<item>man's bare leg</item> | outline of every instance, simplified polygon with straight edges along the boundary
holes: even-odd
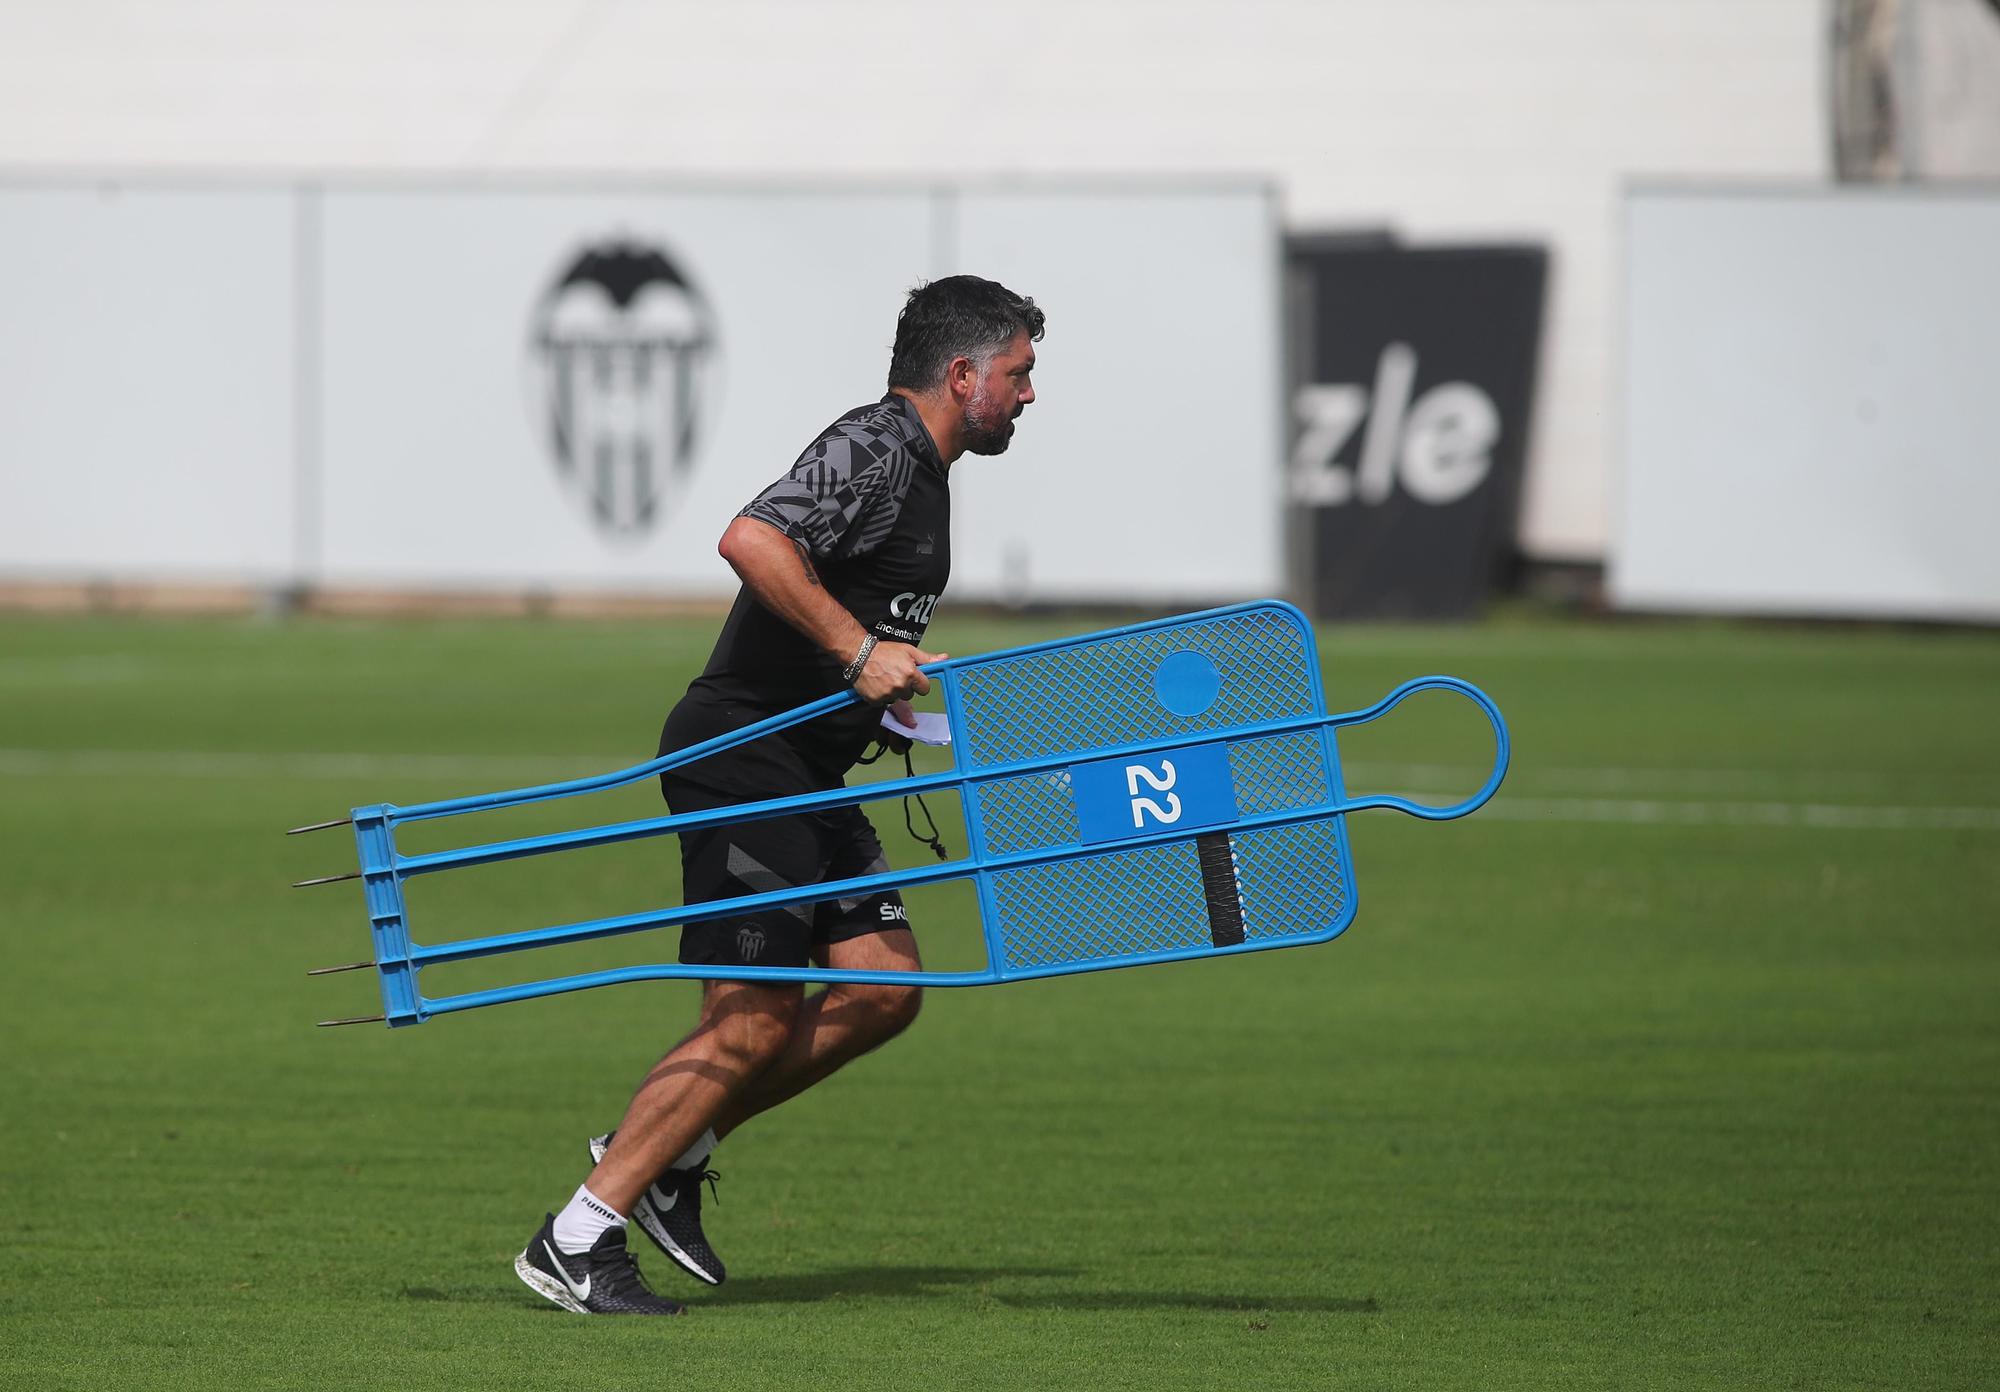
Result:
[[[636,1092],[608,1150],[585,1182],[590,1193],[627,1217],[649,1186],[762,1075],[791,1055],[795,1026],[802,1018],[801,987],[706,981],[698,1026],[654,1067]]]
[[[701,1023],[647,1076],[597,1167],[554,1224],[555,1239],[568,1253],[596,1240],[617,1217],[632,1217],[679,1267],[710,1285],[725,1280],[724,1266],[702,1232],[700,1183],[714,1177],[701,1162],[719,1134],[802,1091],[907,1027],[917,1012],[922,993],[916,986],[837,984],[802,1002],[800,989],[711,982],[705,985]],[[899,927],[816,951],[814,961],[837,969],[906,972],[921,970],[913,935]],[[562,1294],[529,1271],[522,1278],[562,1304]]]
[[[754,1116],[813,1086],[850,1061],[892,1039],[917,1017],[922,993],[918,986],[835,984],[805,1000],[799,1010],[786,1049],[745,1087],[731,1095],[712,1123],[718,1139]],[[838,970],[915,971],[922,967],[914,935],[908,928],[894,928],[829,945],[824,964]],[[689,1142],[701,1133],[698,1126],[688,1137]],[[682,1152],[672,1151],[666,1163]]]

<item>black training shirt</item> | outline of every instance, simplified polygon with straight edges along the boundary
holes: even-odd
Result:
[[[750,502],[739,514],[771,525],[808,550],[819,580],[864,628],[884,641],[920,644],[950,568],[948,473],[914,405],[894,393],[848,412],[821,433],[784,475]],[[842,690],[842,664],[757,601],[747,587],[740,588],[706,668],[670,716],[662,737],[662,750],[678,749]],[[753,794],[838,785],[879,727],[879,709],[856,706],[675,771],[671,776]]]

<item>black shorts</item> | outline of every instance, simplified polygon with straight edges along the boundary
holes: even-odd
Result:
[[[875,831],[860,807],[846,806],[818,812],[733,823],[680,834],[685,902],[691,904],[883,872],[889,868]],[[771,908],[749,915],[689,923],[681,928],[681,963],[722,966],[805,966],[828,945],[908,925],[900,892],[890,890],[861,898],[808,902]],[[774,795],[727,792],[665,775],[660,782],[670,810],[677,815],[758,800]]]

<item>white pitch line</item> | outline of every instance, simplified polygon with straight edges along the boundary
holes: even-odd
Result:
[[[1881,786],[1881,778],[1862,772],[1823,770],[1794,771],[1690,768],[1568,767],[1517,763],[1509,772],[1507,786],[1512,789],[1613,793],[1626,792],[1718,797],[1844,796],[1865,798]],[[1474,791],[1490,774],[1490,765],[1386,763],[1358,760],[1342,762],[1343,781],[1351,795],[1389,788]]]
[[[258,751],[64,750],[0,748],[0,775],[127,775],[139,773],[184,777],[241,778],[277,776],[307,778],[393,777],[586,776],[644,761],[651,751],[565,754],[458,754]],[[1880,782],[1866,774],[1745,770],[1593,767],[1571,768],[1534,766],[1511,769],[1507,785],[1510,790],[1646,793],[1770,798],[1815,793],[1865,798]],[[1470,793],[1488,777],[1489,765],[1344,762],[1343,779],[1351,796],[1392,790]]]
[[[640,761],[630,755],[281,753],[242,751],[153,751],[0,749],[0,776],[153,776],[237,779],[436,779],[504,783],[590,776]],[[1816,829],[2000,831],[2000,807],[1925,807],[1770,800],[1695,801],[1517,796],[1505,790],[1477,816],[1500,820],[1641,825],[1786,827]],[[1584,787],[1752,790],[1782,786],[1788,775],[1739,770],[1536,769],[1537,783],[1574,781]],[[1398,788],[1408,793],[1445,788],[1460,796],[1471,793],[1488,771],[1474,766],[1355,764],[1343,768],[1350,796]]]
[[[583,777],[644,761],[632,755],[503,755],[312,753],[273,753],[246,751],[153,751],[0,749],[0,775],[117,776],[145,775],[194,778],[285,778],[334,780],[401,777],[450,779]]]
[[[147,665],[138,658],[126,655],[106,654],[53,657],[0,657],[0,687],[39,690],[54,687],[136,683],[147,675]]]

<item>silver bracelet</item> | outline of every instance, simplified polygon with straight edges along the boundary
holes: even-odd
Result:
[[[878,644],[878,638],[872,633],[868,633],[864,638],[854,658],[842,671],[842,679],[844,683],[851,686],[858,678],[865,666],[869,657]]]

